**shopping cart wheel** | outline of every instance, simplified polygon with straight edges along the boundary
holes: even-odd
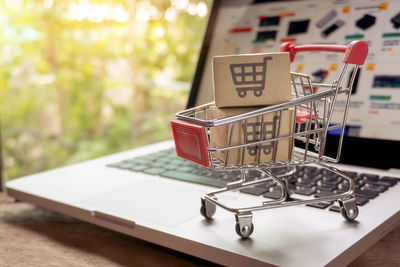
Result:
[[[247,96],[247,92],[246,89],[242,88],[238,88],[236,89],[239,97],[243,98]]]
[[[235,227],[236,233],[242,238],[247,238],[252,234],[254,230],[254,226],[252,222],[250,226],[245,226],[241,228],[239,223],[237,223]]]
[[[263,94],[262,93],[263,88],[256,88],[258,89],[254,89],[254,91],[253,91],[255,96],[258,97],[259,97]]]
[[[359,211],[356,202],[356,198],[354,197],[351,198],[346,200],[338,200],[339,205],[342,216],[349,222],[351,222],[355,220],[359,213]]]
[[[252,234],[254,230],[254,226],[252,222],[252,213],[250,212],[247,213],[235,214],[236,222],[235,229],[237,234],[242,238],[247,238]]]
[[[210,220],[215,213],[216,209],[216,205],[210,202],[205,200],[204,198],[201,198],[201,204],[200,211],[201,215],[205,217],[206,219]]]

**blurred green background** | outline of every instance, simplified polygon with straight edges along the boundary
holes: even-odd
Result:
[[[210,1],[185,0],[154,0],[150,1],[134,0],[117,1],[83,0],[79,1],[63,0],[6,0],[0,2],[1,41],[0,46],[0,114],[4,169],[4,176],[8,179],[82,161],[154,142],[171,138],[169,123],[175,112],[184,109],[200,48],[208,11],[210,7]]]

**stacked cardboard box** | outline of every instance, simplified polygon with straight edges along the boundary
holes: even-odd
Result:
[[[278,104],[290,100],[290,84],[289,53],[265,53],[261,54],[236,55],[226,56],[215,56],[212,63],[214,87],[214,97],[216,107],[237,107],[260,106]]]
[[[219,119],[253,111],[267,105],[279,104],[290,100],[290,86],[289,53],[264,53],[260,54],[218,56],[213,58],[213,73],[215,105],[210,112],[212,119]],[[293,133],[293,126],[294,112],[289,108],[281,112],[277,111],[237,122],[211,128],[210,135],[211,146],[217,148],[240,145],[289,135]],[[252,163],[290,160],[293,155],[293,143],[289,138],[274,142],[268,142],[257,145],[232,149],[214,153],[217,158],[228,165],[239,165]]]

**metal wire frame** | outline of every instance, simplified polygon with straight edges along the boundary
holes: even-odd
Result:
[[[353,71],[348,88],[342,88],[341,83],[348,64],[344,64],[337,81],[327,84],[312,83],[310,75],[291,72],[292,99],[285,103],[261,108],[245,113],[225,118],[217,119],[211,119],[210,109],[214,104],[210,103],[180,112],[175,116],[179,119],[204,126],[207,132],[208,150],[211,168],[220,169],[239,168],[243,169],[254,168],[276,168],[286,166],[292,166],[324,161],[337,163],[340,157],[346,118],[350,101],[351,91],[356,71]],[[250,119],[256,119],[261,121],[260,140],[247,141],[245,137],[240,144],[232,144],[233,132],[239,130],[243,124],[246,130]],[[230,129],[227,146],[221,147],[211,147],[210,132],[213,127],[226,126]],[[328,131],[340,129],[340,134],[336,157],[328,157],[325,153],[325,147]],[[292,109],[295,115],[292,123],[293,133],[288,135],[280,135],[282,116],[283,111]],[[265,138],[263,124],[265,120],[264,115],[273,114],[278,117],[278,124],[276,133],[269,138]],[[341,123],[333,125],[330,124],[335,109],[335,105],[338,95],[343,95],[347,97]],[[275,160],[279,141],[289,140],[289,148],[287,160]],[[272,159],[268,162],[260,161],[261,146],[272,143]],[[245,163],[244,152],[248,147],[257,147],[257,160],[252,163]],[[231,151],[241,149],[241,163],[234,166],[229,166],[228,161]],[[299,111],[305,114],[304,123],[298,123],[295,116]],[[304,144],[304,148],[293,147],[296,139]],[[216,157],[216,153],[223,153],[225,157],[223,161]],[[242,135],[246,137],[246,132]]]

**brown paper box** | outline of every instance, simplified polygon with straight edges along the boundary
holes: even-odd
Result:
[[[214,57],[212,63],[213,81],[215,104],[218,107],[228,107],[259,106],[277,104],[290,100],[290,65],[288,53],[263,53],[261,54],[233,55],[225,56],[218,56]]]
[[[264,131],[261,126],[262,122],[262,115],[248,119],[247,123],[247,127],[244,119],[235,123],[232,131],[232,123],[220,126],[210,128],[210,141],[211,147],[218,148],[242,144],[244,143],[246,137],[247,142],[256,141],[260,141],[261,133],[264,135],[264,139],[270,139],[273,137],[279,137],[293,134],[293,120],[294,112],[291,108],[282,111],[281,121],[279,123],[279,116],[280,112],[278,111],[272,113],[264,114]],[[276,161],[285,161],[293,158],[293,142],[289,138],[274,142],[262,143],[260,150],[257,145],[242,148],[230,149],[229,152],[225,151],[214,152],[214,156],[221,161],[225,163],[228,152],[227,166],[236,165],[242,165],[242,157],[244,159],[243,164],[257,163],[260,157],[260,163],[268,163],[272,162],[274,153],[274,146],[276,149]],[[228,117],[254,110],[257,108],[221,108],[211,107],[211,118],[218,119]],[[229,146],[229,139],[232,140]],[[244,129],[246,128],[246,135]]]

